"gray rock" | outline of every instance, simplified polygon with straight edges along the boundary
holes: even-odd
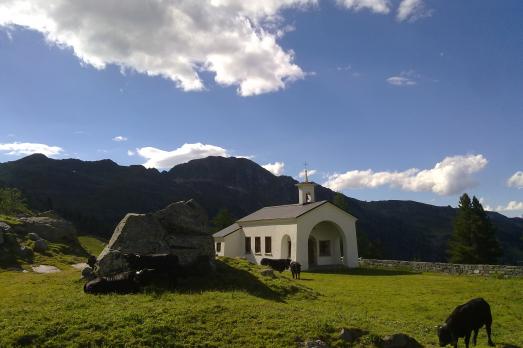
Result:
[[[22,258],[28,259],[32,258],[34,254],[32,249],[28,247],[24,246],[21,246],[19,250],[19,253]]]
[[[30,240],[35,241],[42,239],[39,235],[33,232],[31,232],[27,234],[27,236]]]
[[[77,237],[76,230],[70,222],[54,215],[42,216],[19,218],[22,224],[16,226],[16,230],[24,232],[28,235],[32,233],[36,234],[39,237],[51,242],[77,242]]]
[[[308,341],[304,342],[299,346],[306,348],[327,348],[329,347],[327,343],[321,340],[316,340],[314,341]]]
[[[127,214],[116,227],[110,241],[99,256],[95,270],[97,274],[101,276],[129,270],[128,266],[122,254],[127,253],[147,254],[166,253],[177,254],[181,265],[189,265],[202,260],[208,268],[212,267],[215,253],[212,237],[207,230],[207,216],[204,209],[192,200],[174,203],[163,209],[151,214]]]
[[[394,335],[384,337],[382,343],[382,348],[422,348],[423,346],[413,338],[403,333],[393,334]]]
[[[271,269],[264,269],[260,272],[262,276],[271,277],[271,278],[275,278],[275,275],[273,270]]]
[[[34,251],[38,252],[42,252],[47,250],[48,249],[48,245],[47,241],[43,239],[38,239],[40,240],[36,240],[34,244]]]
[[[348,342],[351,343],[355,341],[362,336],[368,334],[368,331],[365,331],[358,328],[342,328],[339,337],[343,340]]]
[[[0,245],[4,244],[6,242],[6,238],[4,237],[4,233],[7,232],[9,232],[11,229],[10,225],[7,224],[3,222],[0,222]]]
[[[92,268],[88,266],[89,267],[85,267],[81,272],[83,278],[87,280],[91,280],[95,278],[96,278],[96,276]]]

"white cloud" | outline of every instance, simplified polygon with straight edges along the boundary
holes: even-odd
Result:
[[[284,166],[285,166],[284,162],[273,162],[275,163],[270,163],[263,165],[262,166],[262,167],[270,172],[274,175],[279,176],[283,174],[284,172]]]
[[[63,148],[56,146],[50,146],[45,144],[35,143],[25,143],[15,142],[13,143],[6,143],[0,144],[0,152],[6,152],[7,155],[12,155],[17,156],[28,155],[38,153],[43,154],[49,157],[53,156],[58,155],[64,151]]]
[[[523,211],[523,202],[514,201],[510,201],[506,206],[497,206],[496,211],[504,212],[509,211]]]
[[[409,86],[416,85],[416,81],[407,77],[401,76],[393,76],[386,79],[386,81],[390,84],[396,86]]]
[[[476,184],[473,178],[473,174],[481,170],[489,163],[483,155],[468,155],[466,156],[457,156],[447,157],[430,169],[421,170],[416,168],[412,168],[401,172],[390,172],[386,171],[380,172],[375,172],[371,169],[362,171],[358,170],[349,171],[341,174],[336,173],[328,177],[328,180],[322,185],[337,191],[348,188],[374,188],[382,186],[388,186],[408,191],[424,191],[433,192],[439,195],[450,195],[460,193]]]
[[[411,70],[405,70],[407,71],[402,71],[399,75],[390,77],[386,79],[387,82],[392,85],[397,86],[412,86],[417,84],[417,79],[421,79],[421,75],[416,72],[417,71]]]
[[[358,11],[365,9],[368,9],[375,13],[386,14],[390,12],[390,0],[337,0],[338,4],[339,4],[353,10]]]
[[[135,154],[136,153],[132,150],[128,150],[127,153],[128,156],[134,156]]]
[[[187,143],[172,151],[166,151],[151,147],[144,147],[136,149],[138,155],[148,160],[143,165],[148,168],[168,169],[178,164],[187,162],[194,159],[203,158],[210,156],[217,156],[228,157],[229,155],[226,149],[217,146],[199,143],[187,144]]]
[[[508,179],[507,184],[510,187],[514,187],[518,188],[523,189],[523,171],[518,171]]]
[[[237,86],[237,92],[244,97],[283,89],[291,81],[304,78],[305,74],[294,62],[293,50],[284,50],[277,41],[288,29],[283,23],[280,13],[283,9],[313,6],[318,0],[272,0],[256,1],[222,0],[193,1],[177,0],[162,1],[152,0],[92,0],[86,1],[52,0],[41,1],[27,0],[3,0],[0,5],[0,26],[10,27],[20,26],[43,33],[48,42],[62,48],[69,48],[83,63],[102,70],[109,64],[119,65],[123,71],[129,69],[152,76],[160,76],[174,81],[178,87],[186,91],[196,91],[205,89],[201,76],[202,71],[213,73],[215,82],[223,86]]]
[[[310,177],[316,174],[317,170],[313,169],[309,170],[307,170],[307,174],[309,178]],[[299,178],[304,178],[305,176],[305,170],[302,170],[298,175]]]
[[[118,142],[124,142],[128,140],[128,138],[123,136],[116,136],[112,138],[113,141]]]
[[[431,9],[427,9],[423,0],[402,0],[398,8],[397,15],[396,17],[398,21],[406,21],[413,22],[419,19],[426,17],[430,17],[433,12]]]

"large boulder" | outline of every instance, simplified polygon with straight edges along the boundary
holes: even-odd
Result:
[[[389,336],[384,337],[382,343],[381,347],[384,348],[423,348],[423,346],[413,338],[405,334],[401,333],[397,333]]]
[[[215,255],[212,237],[208,232],[207,225],[208,221],[206,211],[193,200],[174,203],[165,208],[154,213],[146,214],[127,214],[116,227],[109,242],[98,258],[95,270],[98,275],[102,276],[130,270],[123,256],[124,253],[147,254],[160,254],[167,253],[177,255],[182,266],[194,265],[200,261],[211,267]]]
[[[56,215],[48,213],[46,215],[20,218],[21,224],[16,226],[16,230],[22,231],[28,235],[33,236],[35,235],[48,241],[53,242],[66,243],[77,242],[77,237],[76,230],[71,222],[67,221]]]
[[[33,250],[37,252],[43,252],[47,250],[48,248],[48,244],[46,240],[42,239],[35,240]]]

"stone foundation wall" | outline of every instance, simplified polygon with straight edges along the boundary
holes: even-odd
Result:
[[[493,265],[452,264],[452,263],[425,262],[390,260],[365,259],[359,259],[359,267],[376,268],[396,270],[398,269],[409,270],[420,272],[431,272],[452,274],[461,275],[501,276],[506,277],[515,277],[519,276],[523,277],[523,266]]]

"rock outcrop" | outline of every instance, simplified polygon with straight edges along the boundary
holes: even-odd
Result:
[[[5,232],[9,232],[11,229],[11,227],[7,224],[3,222],[0,222],[0,245],[4,244],[5,240],[4,234]]]
[[[39,216],[31,217],[26,217],[20,218],[21,224],[16,226],[16,231],[21,231],[27,234],[29,238],[33,240],[44,239],[51,242],[66,243],[73,243],[77,241],[77,237],[76,230],[72,223],[58,216],[48,212]]]
[[[213,241],[207,229],[208,220],[205,210],[193,200],[174,203],[154,213],[146,214],[127,214],[116,227],[109,242],[98,258],[95,270],[98,275],[103,276],[129,270],[127,262],[123,258],[123,253],[150,254],[157,254],[168,253],[177,255],[182,266],[198,263],[204,263],[209,267],[215,255]]]

